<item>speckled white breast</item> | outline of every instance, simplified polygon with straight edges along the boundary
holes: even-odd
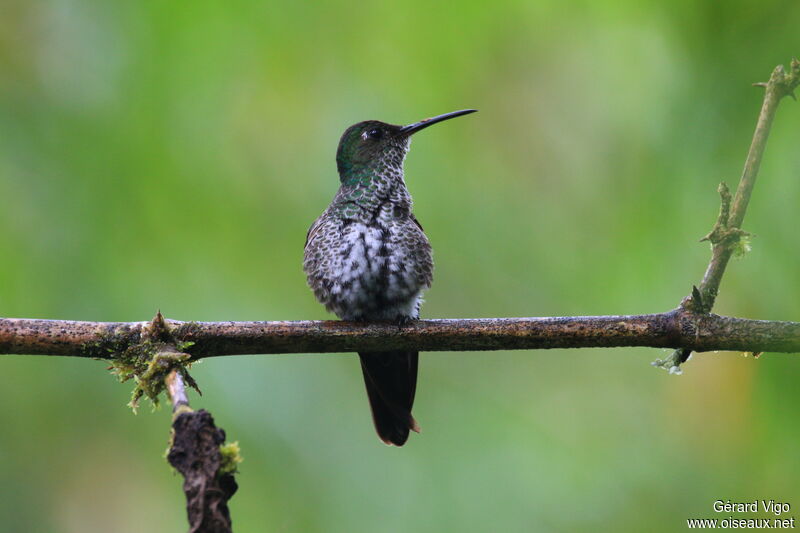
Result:
[[[358,222],[343,225],[338,250],[338,260],[332,261],[329,307],[340,317],[346,319],[395,319],[399,316],[417,318],[419,302],[423,287],[416,278],[413,260],[398,243],[402,242],[402,226],[391,222],[384,225],[369,225]]]

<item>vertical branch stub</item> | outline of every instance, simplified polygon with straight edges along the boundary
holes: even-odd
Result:
[[[173,433],[172,443],[167,457],[168,461],[184,478],[183,488],[187,502],[186,506],[189,525],[189,533],[230,533],[232,530],[230,513],[227,502],[234,495],[238,488],[233,473],[223,470],[225,460],[221,448],[225,441],[225,431],[216,426],[210,413],[202,409],[198,411],[183,412],[176,415],[172,425]]]

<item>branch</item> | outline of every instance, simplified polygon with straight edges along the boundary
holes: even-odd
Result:
[[[699,287],[694,287],[691,295],[681,301],[681,307],[699,314],[710,313],[715,302],[723,275],[730,259],[740,248],[742,239],[750,236],[741,227],[757,176],[774,117],[780,102],[786,95],[795,98],[793,91],[800,83],[800,62],[796,58],[791,61],[789,74],[781,64],[774,69],[768,82],[753,84],[765,88],[764,98],[751,144],[732,205],[729,190],[725,183],[720,184],[721,207],[719,217],[712,231],[700,241],[709,240],[712,244],[712,257]],[[665,360],[656,362],[659,366],[677,367],[688,359],[694,349],[688,345],[680,348]]]
[[[175,417],[184,412],[192,412],[188,398],[184,381],[181,373],[177,370],[172,370],[165,379],[167,395],[173,407],[173,415]]]
[[[193,361],[206,357],[242,354],[318,353],[413,349],[423,351],[455,351],[637,346],[664,348],[686,347],[694,351],[729,350],[756,352],[800,352],[800,323],[753,320],[712,315],[699,315],[688,309],[680,308],[665,313],[641,315],[529,318],[447,319],[414,321],[402,327],[387,322],[365,323],[334,321],[257,322],[185,322],[162,319],[169,335]],[[118,354],[137,352],[151,327],[151,322],[114,323],[0,318],[0,354],[25,354],[58,355],[114,360]]]
[[[173,369],[166,378],[167,392],[173,407],[172,435],[167,461],[184,476],[183,488],[187,502],[186,507],[190,529],[188,533],[228,533],[232,532],[230,512],[227,503],[238,488],[233,474],[239,461],[237,444],[225,445],[225,431],[215,426],[213,418],[206,410],[194,411],[190,408],[181,372]],[[235,457],[231,460],[231,447]]]

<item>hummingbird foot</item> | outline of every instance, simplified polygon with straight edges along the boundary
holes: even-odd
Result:
[[[399,329],[401,330],[406,326],[408,325],[415,319],[410,316],[406,315],[398,315],[395,321],[398,328]]]

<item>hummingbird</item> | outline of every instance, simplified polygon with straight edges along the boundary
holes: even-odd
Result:
[[[372,120],[360,122],[346,129],[339,142],[336,158],[340,186],[330,205],[311,226],[306,237],[303,268],[309,285],[318,300],[341,319],[354,321],[392,320],[400,326],[419,317],[422,293],[431,285],[433,272],[432,249],[421,225],[412,212],[412,199],[404,180],[403,163],[409,148],[412,135],[434,124],[477,111],[467,109],[444,114],[403,126]],[[418,352],[413,350],[358,352],[375,428],[380,439],[388,445],[403,446],[412,430],[419,433],[419,427],[411,413],[415,395],[418,369]]]

